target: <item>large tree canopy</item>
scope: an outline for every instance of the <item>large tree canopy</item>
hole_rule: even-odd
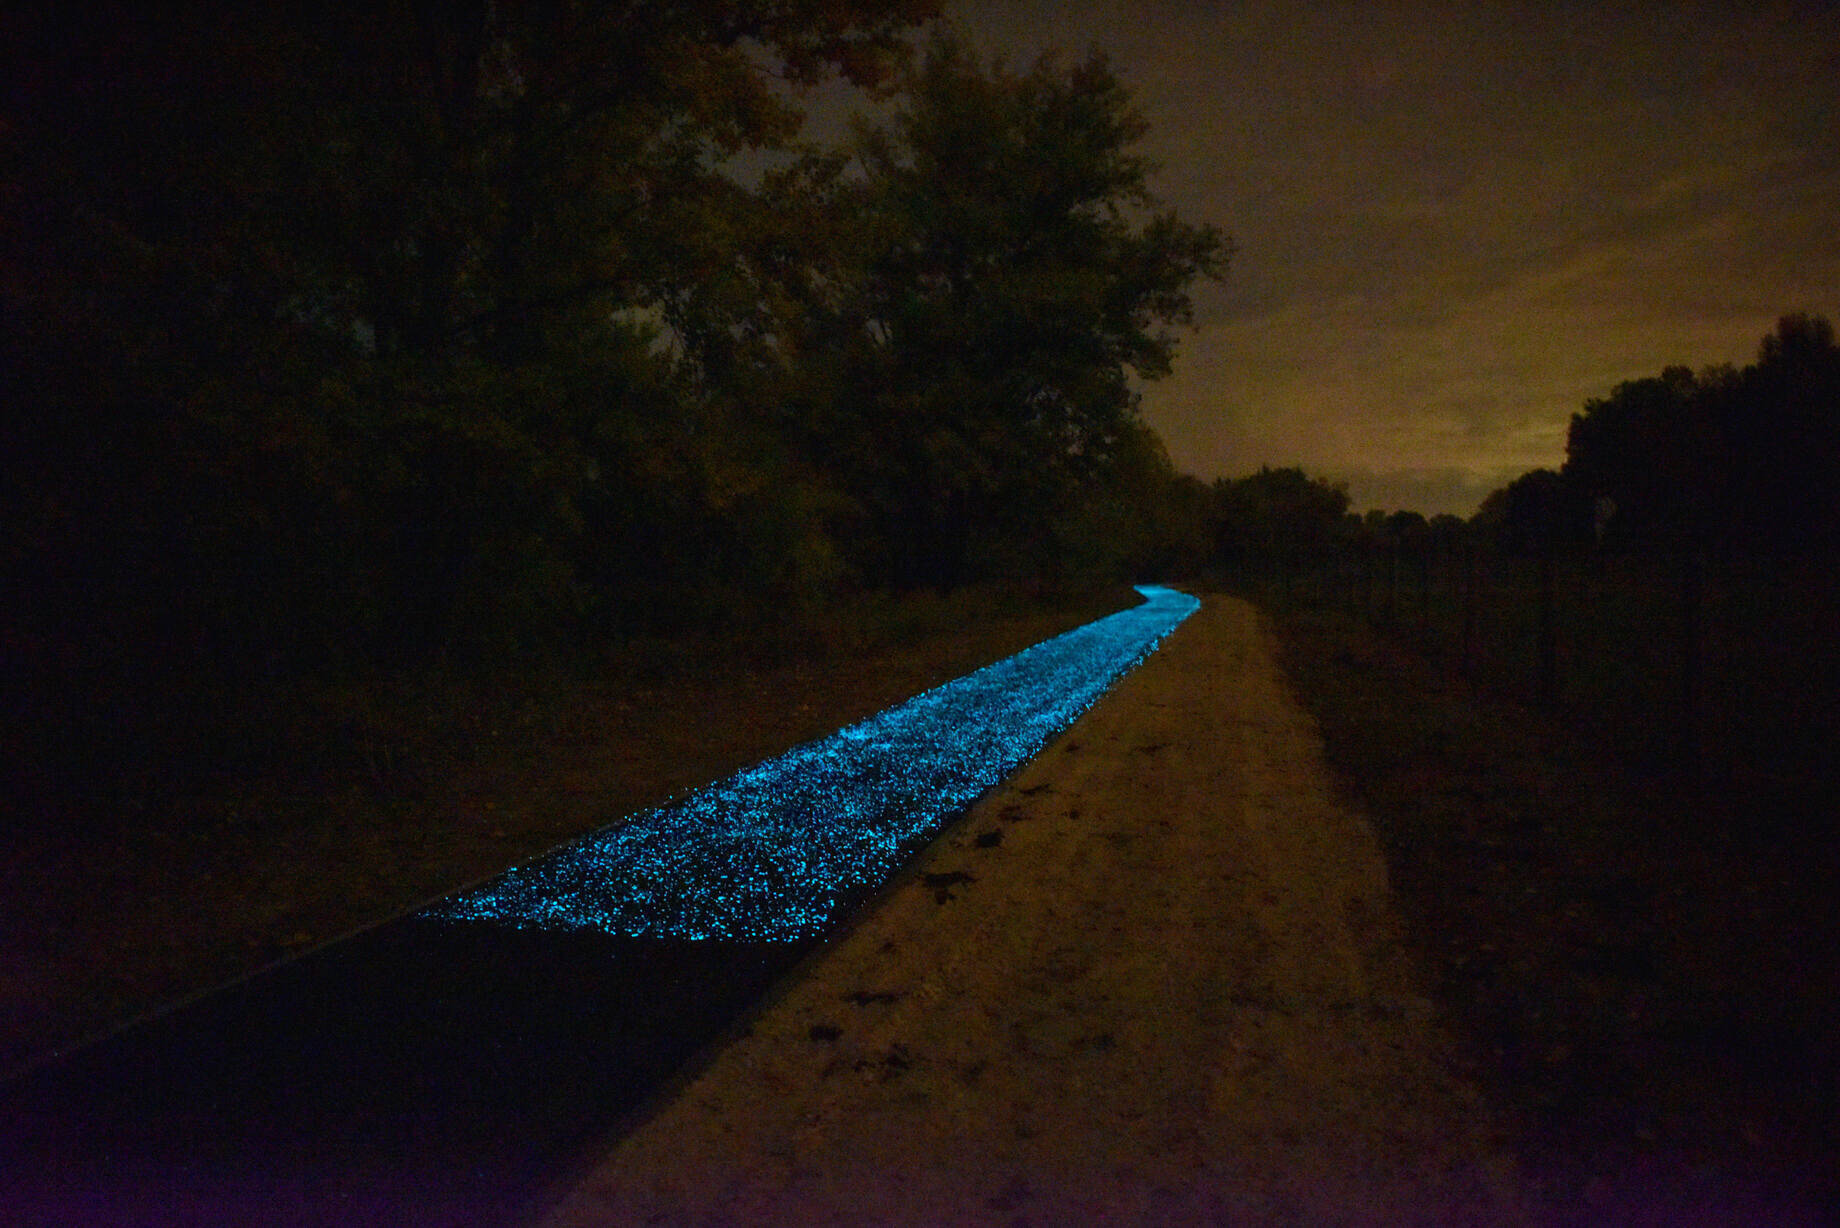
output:
[[[763,227],[786,225],[721,171],[730,154],[786,145],[799,123],[784,86],[836,73],[864,85],[885,83],[932,0],[786,0],[780,3],[479,3],[464,4],[189,5],[19,12],[8,18],[0,155],[11,194],[1,235],[7,368],[25,374],[5,432],[23,475],[8,499],[8,566],[37,596],[48,627],[68,626],[73,606],[102,623],[168,623],[175,637],[245,636],[278,623],[342,651],[375,634],[403,645],[484,634],[590,603],[632,611],[643,584],[583,589],[577,580],[618,575],[627,560],[734,552],[709,538],[746,478],[728,474],[708,422],[723,346],[767,312],[767,276],[747,259]]]
[[[1739,371],[1717,366],[1695,374],[1683,366],[1669,367],[1659,376],[1620,383],[1608,397],[1591,400],[1571,421],[1564,476],[1586,499],[1601,499],[1613,516],[1607,525],[1616,535],[1634,540],[1700,543],[1723,540],[1753,548],[1803,550],[1840,541],[1840,361],[1832,329],[1825,319],[1800,314],[1785,316],[1759,346],[1757,362]]]
[[[1182,552],[1171,509],[1193,502],[1137,414],[1134,382],[1167,371],[1193,279],[1223,270],[1224,240],[1156,209],[1136,147],[1144,128],[1104,59],[1012,71],[940,38],[916,59],[907,40],[937,0],[549,0],[251,5],[196,0],[178,5],[9,9],[0,21],[0,374],[3,396],[0,576],[4,673],[77,714],[122,709],[84,696],[223,694],[318,670],[485,654],[571,635],[762,623],[798,615],[856,585],[952,585],[1003,572],[1046,583],[1104,579]],[[883,116],[837,150],[800,143],[799,90],[827,78],[870,90]]]
[[[869,245],[858,300],[873,398],[860,406],[854,430],[874,435],[875,472],[852,473],[847,482],[896,548],[888,566],[900,583],[948,583],[976,568],[979,547],[994,540],[1044,550],[1054,518],[1097,479],[1138,423],[1132,377],[1155,378],[1170,369],[1174,327],[1189,322],[1191,282],[1223,272],[1228,247],[1217,231],[1158,212],[1146,185],[1147,163],[1134,149],[1144,130],[1126,91],[1101,55],[1067,69],[1046,57],[1025,72],[980,63],[961,43],[936,39],[905,81],[896,116],[859,133],[863,241]],[[858,457],[870,449],[843,442]]]
[[[1301,468],[1263,468],[1256,474],[1234,480],[1218,479],[1213,488],[1213,531],[1215,552],[1222,563],[1233,568],[1286,566],[1318,561],[1342,536],[1350,502],[1346,486],[1307,476]]]

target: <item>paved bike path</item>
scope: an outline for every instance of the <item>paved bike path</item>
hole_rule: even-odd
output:
[[[828,927],[973,799],[1034,752],[1194,608],[1193,599],[1162,589],[1137,609],[1102,619],[827,739],[752,770],[689,802],[659,810],[450,902],[268,971],[0,1087],[0,1223],[162,1225],[472,1225],[520,1222],[563,1171],[809,951]]]
[[[1420,989],[1388,896],[1386,866],[1371,827],[1334,798],[1313,726],[1289,695],[1256,612],[1242,601],[1215,597],[1041,756],[975,808],[841,941],[816,954],[753,1025],[558,1201],[545,1228],[638,1224],[1502,1224],[1524,1219],[1511,1164],[1492,1145],[1487,1116]]]

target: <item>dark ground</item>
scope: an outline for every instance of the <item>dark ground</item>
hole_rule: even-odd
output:
[[[1831,1222],[1840,1210],[1840,1121],[1836,1114],[1836,1041],[1840,1039],[1840,912],[1836,902],[1835,799],[1813,788],[1642,774],[1578,746],[1555,717],[1475,694],[1447,671],[1340,615],[1294,610],[1275,619],[1294,686],[1321,726],[1331,767],[1372,818],[1386,846],[1392,882],[1440,985],[1441,1002],[1471,1052],[1482,1087],[1511,1120],[1516,1149],[1560,1216],[1575,1222],[1642,1222],[1646,1192],[1696,1190],[1755,1209],[1755,1222]]]
[[[1814,1222],[1837,1211],[1837,947],[1834,798],[1752,782],[1717,786],[1639,774],[1580,750],[1547,715],[1473,694],[1446,671],[1339,617],[1294,612],[1276,618],[1293,684],[1321,726],[1332,766],[1381,831],[1393,884],[1483,1087],[1511,1121],[1514,1147],[1564,1219],[1640,1223],[1644,1189],[1706,1189],[1728,1208],[1736,1191],[1764,1222]],[[374,698],[348,729],[342,769],[217,783],[211,790],[77,815],[60,827],[8,830],[0,877],[0,1071],[15,1069],[101,1029],[394,915],[678,790],[696,786],[1135,599],[1122,595],[1058,611],[948,602],[769,664],[714,647],[636,647],[591,677],[572,669]]]
[[[1051,606],[977,592],[853,610],[796,644],[632,643],[598,661],[536,666],[494,676],[375,680],[367,688],[327,686],[279,741],[299,752],[269,772],[228,775],[192,790],[66,804],[53,821],[0,823],[0,1078],[125,1021],[408,911],[595,828],[872,714],[893,703],[1141,598],[1122,589]]]
[[[476,1228],[527,1223],[555,1184],[664,1079],[712,1041],[802,955],[801,947],[615,939],[592,931],[559,935],[407,918],[271,970],[0,1086],[0,1224],[113,1228],[314,1228],[331,1223],[356,1228]]]

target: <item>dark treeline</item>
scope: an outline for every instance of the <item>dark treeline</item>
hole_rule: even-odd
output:
[[[1657,376],[1625,382],[1572,417],[1565,464],[1559,471],[1533,471],[1489,497],[1479,515],[1515,546],[1576,545],[1592,539],[1623,550],[1708,550],[1783,558],[1821,558],[1840,546],[1840,349],[1827,319],[1796,313],[1782,318],[1760,345],[1756,362],[1741,369],[1668,367]]]
[[[1657,376],[1625,382],[1573,415],[1564,466],[1528,472],[1488,496],[1470,521],[1406,511],[1351,514],[1343,490],[1292,468],[1215,485],[1215,557],[1232,580],[1265,593],[1335,604],[1408,635],[1471,677],[1564,713],[1578,732],[1656,768],[1829,787],[1840,755],[1840,588],[1831,563],[1840,544],[1840,352],[1826,319],[1796,313],[1780,320],[1748,367],[1668,368]]]
[[[1511,1109],[1513,1143],[1532,1168],[1559,1177],[1542,1191],[1555,1217],[1587,1218],[1582,1190],[1644,1165],[1688,1189],[1690,1172],[1722,1174],[1704,1186],[1787,1208],[1777,1218],[1831,1218],[1839,992],[1829,958],[1837,933],[1834,884],[1840,871],[1840,519],[1840,353],[1826,320],[1794,314],[1781,319],[1743,369],[1671,367],[1587,401],[1573,418],[1564,465],[1523,474],[1488,496],[1469,522],[1404,513],[1336,517],[1332,486],[1260,475],[1318,513],[1283,544],[1300,562],[1253,550],[1243,579],[1272,603],[1289,664],[1321,725],[1330,762],[1346,767],[1376,823],[1400,899],[1435,969],[1438,1000],[1471,1042],[1490,1101]]]
[[[1211,512],[1216,559],[1230,568],[1273,577],[1319,563],[1349,547],[1403,548],[1409,556],[1466,539],[1513,556],[1598,547],[1617,553],[1675,554],[1690,551],[1784,560],[1823,560],[1840,548],[1840,347],[1826,318],[1795,313],[1782,318],[1760,345],[1756,362],[1741,369],[1669,367],[1657,376],[1620,383],[1607,397],[1591,400],[1572,418],[1564,467],[1530,471],[1489,495],[1468,523],[1446,514],[1428,518],[1414,511],[1351,513],[1345,488],[1292,468],[1215,483]]]
[[[1328,573],[1347,573],[1355,564],[1396,566],[1430,557],[1433,552],[1457,550],[1470,538],[1470,526],[1449,513],[1429,517],[1413,510],[1353,512],[1346,487],[1295,468],[1264,468],[1249,477],[1216,480],[1208,503],[1209,563],[1228,583],[1246,588],[1291,591],[1301,585],[1320,587]]]
[[[1669,367],[1658,375],[1622,383],[1572,416],[1564,466],[1525,474],[1485,500],[1475,522],[1504,555],[1529,559],[1537,578],[1526,605],[1537,612],[1536,694],[1544,702],[1598,715],[1602,741],[1633,746],[1648,760],[1691,773],[1834,786],[1840,754],[1840,594],[1832,564],[1840,542],[1840,347],[1826,318],[1798,313],[1781,317],[1748,366]]]
[[[186,721],[186,703],[217,705],[315,673],[486,659],[563,642],[732,629],[797,618],[863,591],[945,590],[998,576],[1035,592],[1076,591],[1194,557],[1200,484],[1178,479],[1139,413],[1132,382],[1167,372],[1193,280],[1222,273],[1228,246],[1217,232],[1165,213],[1147,191],[1141,122],[1105,60],[986,65],[947,35],[919,39],[934,0],[642,3],[346,4],[75,7],[3,18],[0,120],[0,452],[6,456],[0,623],[9,741],[22,762]],[[800,87],[845,81],[877,104],[834,149],[801,140]]]

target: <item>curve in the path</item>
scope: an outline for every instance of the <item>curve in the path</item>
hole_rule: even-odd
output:
[[[0,1085],[0,1224],[197,1228],[209,1225],[479,1227],[523,1223],[556,1182],[809,951],[826,919],[881,882],[905,856],[1066,725],[1199,603],[1179,593],[1147,589],[1145,604],[1069,633],[671,806],[642,815],[446,903],[290,961]]]
[[[491,922],[523,928],[596,929],[615,936],[753,942],[795,941],[818,934],[843,907],[877,885],[946,821],[1037,753],[1201,604],[1192,596],[1163,587],[1139,586],[1145,603],[1075,629],[722,781],[680,801],[633,817],[429,909],[428,917],[457,922]]]

